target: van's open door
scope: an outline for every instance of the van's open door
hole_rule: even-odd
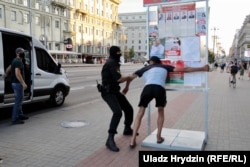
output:
[[[25,91],[24,94],[24,103],[30,101],[32,97],[32,72],[31,67],[32,65],[31,48],[30,44],[32,40],[30,37],[23,35],[18,35],[13,33],[5,32],[0,32],[1,34],[0,36],[2,39],[0,44],[3,50],[1,50],[3,57],[4,67],[4,71],[6,71],[7,67],[11,64],[12,60],[16,57],[15,51],[17,47],[22,47],[23,49],[28,51],[25,55],[25,61],[23,62],[25,67],[25,81],[28,87]],[[12,105],[14,102],[14,94],[11,85],[10,74],[8,77],[4,79],[4,91],[3,102],[5,106]]]

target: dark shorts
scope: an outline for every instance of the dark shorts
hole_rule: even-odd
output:
[[[141,94],[140,101],[138,105],[139,107],[142,106],[146,108],[151,100],[154,99],[155,99],[156,103],[155,106],[158,107],[165,107],[167,103],[166,96],[166,91],[162,86],[158,85],[149,85],[145,86]]]

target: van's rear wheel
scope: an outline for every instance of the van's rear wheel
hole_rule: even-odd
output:
[[[51,96],[51,99],[52,105],[56,106],[60,106],[64,103],[65,97],[65,93],[63,88],[57,87],[59,88],[56,88]]]

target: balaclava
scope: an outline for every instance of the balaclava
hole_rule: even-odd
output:
[[[121,51],[119,47],[117,46],[111,46],[109,52],[110,50],[110,56],[109,57],[114,60],[118,62],[120,62],[120,58],[122,54],[120,53],[121,54],[117,54],[117,52]]]

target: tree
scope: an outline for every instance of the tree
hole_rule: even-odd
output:
[[[132,47],[129,51],[129,57],[130,59],[134,57],[135,55],[134,49]]]
[[[215,60],[215,56],[213,52],[209,50],[208,51],[208,61],[210,64],[214,62]]]

